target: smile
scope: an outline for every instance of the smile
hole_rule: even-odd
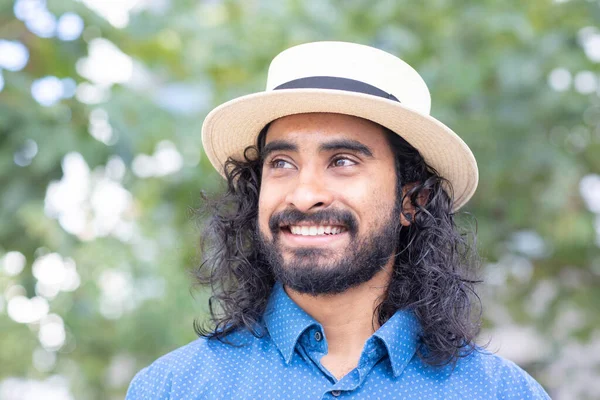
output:
[[[333,235],[336,235],[345,232],[346,228],[340,226],[324,225],[291,225],[286,228],[294,235],[305,236]]]

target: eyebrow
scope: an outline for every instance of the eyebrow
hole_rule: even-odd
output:
[[[340,139],[327,142],[320,145],[319,150],[320,152],[324,152],[338,150],[346,150],[362,154],[367,157],[373,158],[373,154],[370,148],[356,140],[346,139]],[[281,140],[275,140],[265,145],[261,153],[261,157],[264,159],[273,152],[278,151],[287,151],[298,152],[298,146],[292,142]]]
[[[282,140],[275,140],[265,145],[261,152],[261,158],[266,159],[268,155],[276,151],[290,151],[297,152],[298,150],[297,145],[291,142]]]
[[[325,151],[340,150],[346,150],[362,154],[367,157],[373,158],[373,154],[370,148],[358,141],[349,139],[343,139],[339,140],[335,140],[324,143],[318,149],[323,152]]]

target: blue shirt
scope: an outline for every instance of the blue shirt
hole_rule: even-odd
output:
[[[258,339],[246,331],[229,334],[228,339],[241,347],[236,347],[213,340],[201,338],[162,357],[136,375],[130,385],[126,400],[175,399],[414,399],[550,399],[542,387],[524,371],[512,362],[482,350],[460,359],[453,370],[451,366],[434,368],[424,364],[416,354],[420,326],[415,316],[410,312],[399,310],[366,341],[357,367],[338,381],[320,363],[321,357],[327,353],[327,342],[322,326],[291,300],[279,282],[274,287],[264,316],[265,336]]]

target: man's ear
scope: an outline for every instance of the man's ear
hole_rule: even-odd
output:
[[[414,219],[415,213],[416,212],[415,208],[412,204],[409,196],[404,197],[405,194],[419,184],[421,182],[406,183],[402,188],[402,195],[404,199],[402,207],[402,212],[400,218],[401,225],[406,226],[410,225]],[[421,190],[417,199],[418,204],[421,206],[425,206],[429,195],[429,190]]]

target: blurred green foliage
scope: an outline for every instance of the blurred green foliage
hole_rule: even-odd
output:
[[[206,315],[206,292],[191,292],[190,268],[197,264],[198,218],[193,210],[200,204],[200,191],[217,192],[223,183],[201,153],[200,129],[204,116],[214,106],[239,95],[264,90],[267,65],[276,53],[293,45],[316,40],[347,40],[375,46],[405,59],[422,74],[432,93],[432,114],[452,128],[470,145],[479,163],[480,181],[476,195],[464,209],[478,218],[478,246],[487,263],[482,266],[485,334],[510,332],[502,346],[515,348],[514,359],[540,381],[554,398],[599,398],[600,358],[589,355],[600,347],[600,316],[595,308],[600,302],[600,221],[582,196],[582,179],[600,171],[600,100],[597,93],[598,63],[584,49],[600,20],[598,1],[502,0],[459,1],[273,0],[232,1],[148,0],[129,12],[129,23],[119,29],[85,5],[91,1],[48,0],[47,9],[56,16],[73,11],[82,17],[86,28],[78,39],[70,41],[35,36],[14,13],[14,1],[0,2],[0,38],[25,44],[30,57],[23,71],[2,71],[5,86],[0,92],[0,255],[16,251],[26,256],[25,268],[15,276],[0,269],[0,380],[12,377],[42,380],[55,375],[66,376],[74,398],[93,399],[122,398],[133,373],[160,356],[194,339],[192,319]],[[126,167],[122,179],[112,179],[132,196],[122,215],[133,234],[72,235],[44,208],[50,183],[64,177],[61,162],[69,152],[80,153],[97,180],[107,172],[110,158],[118,156]],[[63,318],[66,341],[59,350],[41,350],[39,322],[17,323],[8,315],[10,299],[19,293],[31,298],[37,295],[33,261],[51,252],[74,260],[81,283],[77,289],[49,296],[49,312]],[[85,96],[82,60],[97,37],[107,39],[133,59],[133,74],[127,83],[93,87],[104,94],[95,105]],[[141,177],[133,167],[140,154],[152,155],[161,141],[169,140],[182,156],[182,167],[164,176]],[[73,78],[79,87],[77,96],[63,99],[51,106],[41,106],[32,96],[32,82],[43,77]],[[91,119],[104,117],[113,134],[107,145],[90,134]],[[29,140],[35,141],[38,151],[26,166],[18,166],[15,160]],[[84,202],[87,225],[95,217],[88,194]],[[98,59],[95,67],[111,71],[110,61]],[[524,340],[523,331],[534,339],[534,349]],[[105,311],[106,303],[118,310]]]

